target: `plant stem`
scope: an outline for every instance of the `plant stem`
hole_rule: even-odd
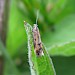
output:
[[[9,0],[0,0],[0,32],[1,40],[2,40],[4,45],[5,45],[6,39],[7,28],[8,18],[9,5]]]

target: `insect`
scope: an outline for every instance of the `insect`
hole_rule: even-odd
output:
[[[39,56],[44,55],[43,50],[43,48],[40,36],[39,30],[37,26],[37,24],[34,24],[32,31],[33,35],[34,48],[37,56]]]

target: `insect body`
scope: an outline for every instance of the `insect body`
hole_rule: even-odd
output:
[[[40,36],[39,30],[36,23],[35,25],[34,23],[34,26],[32,30],[33,34],[33,36],[34,48],[37,56],[39,56],[43,55],[43,48]]]

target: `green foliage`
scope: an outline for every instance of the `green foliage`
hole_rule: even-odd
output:
[[[3,57],[2,59],[4,60],[0,60],[1,63],[2,61],[4,65],[5,62],[4,69],[4,75],[11,75],[9,74],[14,75],[12,74],[16,75],[20,75],[20,74],[16,67],[11,58],[5,49],[1,41],[0,39],[0,57]],[[1,59],[2,58],[0,58],[0,59]]]
[[[44,55],[42,56],[37,56],[34,49],[33,39],[32,32],[32,27],[27,23],[26,22],[25,27],[27,33],[28,39],[28,51],[29,61],[31,72],[32,75],[57,75],[55,73],[51,59],[48,55],[44,46],[43,45],[43,49]],[[49,70],[46,70],[47,69]]]
[[[75,41],[75,0],[12,0],[10,1],[10,11],[9,12],[8,28],[7,28],[6,49],[2,49],[3,46],[1,45],[1,42],[0,42],[0,50],[4,51],[3,55],[4,55],[5,58],[5,60],[9,60],[7,62],[5,62],[5,69],[4,69],[5,75],[9,75],[15,73],[15,75],[30,75],[30,71],[29,72],[28,57],[27,57],[28,49],[27,49],[27,35],[26,35],[25,29],[24,29],[24,23],[23,22],[25,20],[32,25],[35,23],[35,20],[36,20],[36,14],[38,9],[40,12],[38,21],[38,26],[41,33],[42,39],[46,47],[46,48],[48,50],[48,53],[52,56],[53,59],[53,62],[57,73],[57,75],[72,75],[73,72],[73,75],[75,74],[75,71],[72,69],[70,70],[69,66],[72,68],[70,65],[70,64],[72,64],[73,67],[74,63],[70,63],[69,65],[65,65],[66,62],[68,64],[68,62],[67,61],[68,59],[65,57],[60,58],[60,56],[68,56],[68,58],[70,58],[70,56],[74,56],[75,55],[75,48],[74,49]],[[15,61],[17,60],[17,58],[20,59],[21,63],[20,64],[15,63]],[[9,72],[11,67],[13,69],[11,70],[12,72]],[[70,62],[74,60],[69,59]],[[64,65],[62,66],[62,69],[60,69],[61,65]],[[62,69],[65,69],[66,66],[66,70],[64,70],[62,71]],[[66,61],[62,59],[63,58],[66,59]],[[54,56],[59,56],[59,57],[54,57]],[[61,65],[59,64],[61,62]],[[12,65],[12,63],[14,64]],[[68,71],[70,72],[68,73]],[[75,57],[73,58],[74,59]],[[39,69],[40,70],[41,68]]]
[[[75,56],[68,57],[60,56],[61,57],[57,56],[53,56],[55,57],[52,57],[53,61],[56,71],[57,75],[74,75],[75,73]],[[60,71],[60,72],[59,73],[59,71]]]
[[[55,45],[55,46],[48,50],[51,56],[52,55],[58,55],[67,56],[71,56],[75,55],[75,41],[73,41],[59,45]]]
[[[19,11],[17,7],[17,3],[16,2],[18,1],[13,0],[11,1],[10,12],[9,17],[8,28],[8,32],[7,36],[8,34],[6,42],[7,49],[10,55],[13,56],[14,56],[15,52],[17,52],[17,50],[19,50],[25,42],[26,40],[26,35],[24,29],[24,25],[23,24],[24,18],[20,11]],[[24,38],[23,39],[23,37],[24,37]]]
[[[71,15],[69,16],[64,19],[60,23],[57,23],[57,25],[55,29],[56,32],[54,33],[52,32],[52,33],[50,33],[51,35],[50,36],[46,34],[46,35],[43,36],[46,36],[46,38],[43,39],[43,41],[45,41],[44,43],[46,43],[46,46],[48,49],[50,54],[52,54],[52,55],[65,55],[65,56],[72,56],[72,55],[75,55],[75,51],[74,51],[75,49],[74,49],[74,40],[75,40],[75,36],[73,34],[74,34],[75,30],[74,28],[75,28],[75,21],[74,21],[75,20],[75,15]],[[46,39],[48,39],[46,40]],[[61,26],[60,26],[61,25]],[[47,36],[48,36],[48,37]],[[50,38],[50,39],[49,39]],[[72,42],[71,42],[72,41]],[[50,43],[49,42],[50,42]],[[67,43],[68,42],[68,43]],[[51,48],[52,47],[52,48]],[[50,48],[51,48],[51,49]]]

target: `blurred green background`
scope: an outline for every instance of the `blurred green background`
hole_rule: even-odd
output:
[[[42,41],[48,50],[55,45],[61,45],[75,40],[75,0],[4,0],[0,0],[0,4],[3,1],[4,5],[4,7],[2,8],[0,8],[0,12],[3,10],[3,12],[1,13],[0,14],[0,19],[2,19],[2,21],[0,21],[0,75],[30,75],[30,71],[28,61],[27,37],[24,27],[24,21],[25,21],[32,25],[36,23],[36,20],[37,10],[39,10],[38,26],[39,28],[42,40]],[[48,54],[51,54],[51,59],[52,57],[53,62],[56,72],[57,75],[75,75],[75,46],[74,48],[75,42],[74,45],[70,45],[68,46],[71,48],[67,49],[68,47],[66,47],[62,48],[61,52],[58,50],[54,51]]]

